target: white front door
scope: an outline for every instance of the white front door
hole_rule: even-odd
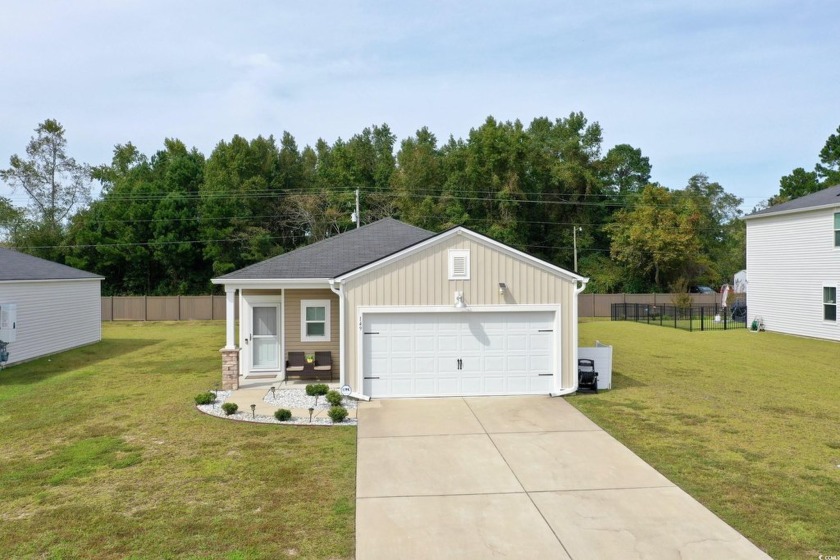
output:
[[[365,314],[363,329],[363,369],[365,394],[372,396],[443,396],[545,394],[552,390],[555,371],[555,341],[559,340],[555,329],[555,311],[511,311],[507,312],[382,313]]]
[[[251,328],[250,332],[251,366],[251,371],[276,371],[280,369],[280,305],[264,305],[256,304],[251,307]]]

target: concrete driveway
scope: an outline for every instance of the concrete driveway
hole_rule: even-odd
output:
[[[482,559],[486,558],[621,559],[767,559],[767,555],[560,398],[536,397],[484,397],[478,398],[379,400],[363,404],[359,410],[356,539],[357,559]]]

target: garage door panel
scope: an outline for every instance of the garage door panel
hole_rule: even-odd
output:
[[[438,379],[437,394],[444,395],[457,395],[462,394],[460,384],[460,380],[458,376],[449,376],[445,377],[439,377]]]
[[[436,394],[437,381],[435,377],[431,376],[425,376],[423,377],[417,377],[416,376],[412,394],[426,394],[424,395]]]
[[[512,312],[369,314],[364,317],[364,331],[377,333],[363,338],[363,373],[365,377],[377,377],[381,379],[365,381],[365,390],[372,396],[414,396],[548,393],[552,386],[552,375],[539,377],[539,373],[554,373],[554,333],[538,331],[552,331],[555,312]]]
[[[398,353],[402,352],[408,354],[412,353],[414,337],[410,335],[401,335],[391,336],[391,347],[390,349],[391,353]]]
[[[392,357],[390,360],[390,369],[389,373],[392,375],[403,375],[410,376],[414,374],[413,367],[414,360],[411,357],[408,356],[404,357]]]
[[[484,394],[505,394],[508,392],[506,378],[503,376],[493,376],[491,375],[484,378]]]

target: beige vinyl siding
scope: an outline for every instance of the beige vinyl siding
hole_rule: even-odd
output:
[[[10,353],[9,365],[96,342],[101,338],[100,279],[86,280],[72,280],[17,282],[0,282],[0,303],[17,304],[16,341],[7,345]]]
[[[823,321],[823,288],[825,284],[840,285],[840,248],[834,247],[834,212],[840,212],[840,208],[829,208],[747,220],[747,270],[749,283],[748,294],[748,322],[757,316],[762,316],[767,330],[792,334],[840,341],[840,321]]]
[[[347,309],[346,347],[346,378],[355,388],[362,386],[361,374],[357,371],[358,317],[357,308],[365,306],[454,306],[454,292],[463,291],[467,306],[493,305],[498,306],[525,304],[560,304],[562,387],[572,387],[576,368],[574,363],[573,316],[574,281],[557,275],[495,247],[462,235],[456,236],[417,251],[389,264],[348,281],[344,287]],[[470,253],[470,280],[448,280],[448,253],[450,249],[468,249]],[[507,293],[503,296],[499,294],[499,282],[507,283]]]
[[[284,342],[286,354],[290,351],[302,351],[308,353],[313,353],[317,351],[331,351],[333,364],[332,371],[334,377],[338,377],[340,359],[339,354],[340,349],[339,334],[340,327],[339,318],[339,299],[330,289],[316,290],[304,290],[290,289],[285,292],[284,303]],[[301,342],[301,300],[330,300],[330,342]],[[287,359],[288,353],[283,359]]]

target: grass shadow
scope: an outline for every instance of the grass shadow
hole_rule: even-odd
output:
[[[67,372],[92,366],[98,363],[121,356],[158,344],[163,341],[155,339],[119,338],[121,339],[105,339],[93,344],[38,358],[34,360],[7,367],[0,372],[0,386],[24,385],[36,383]]]
[[[637,379],[613,370],[612,375],[612,384],[611,391],[619,390],[627,388],[645,387],[648,385],[642,382]]]

